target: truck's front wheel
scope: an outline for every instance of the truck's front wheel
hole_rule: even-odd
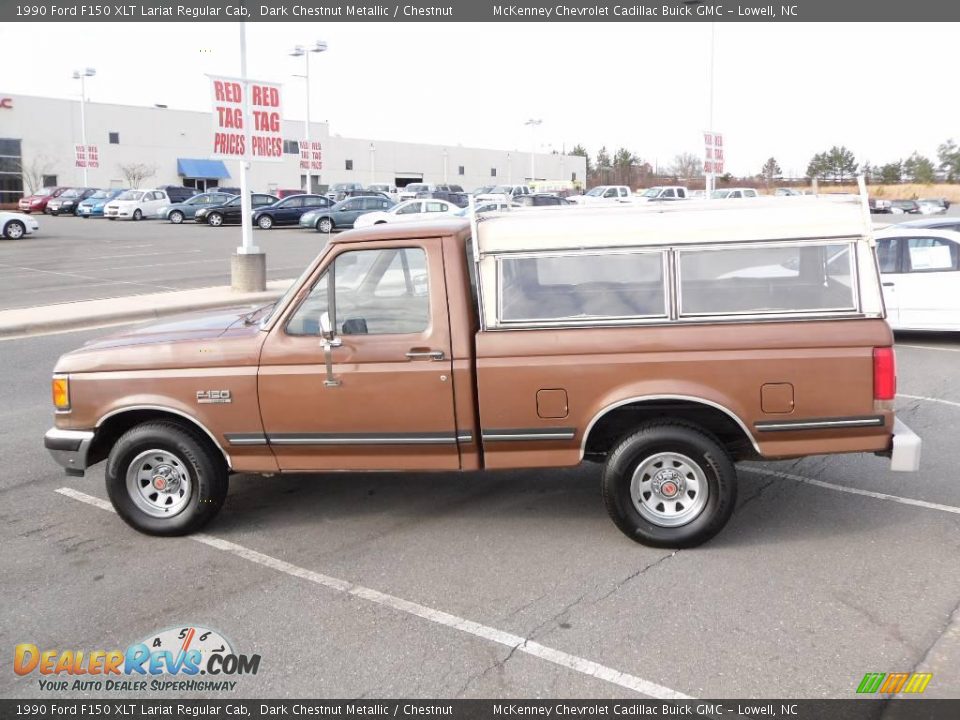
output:
[[[652,422],[641,426],[617,446],[609,456],[603,472],[602,489],[607,511],[619,529],[631,539],[649,546],[679,548],[694,547],[710,539],[722,529],[731,516],[736,500],[736,470],[727,452],[713,436],[696,426],[671,422]]]
[[[106,467],[106,487],[113,506],[122,519],[134,528],[146,534],[165,536],[185,535],[199,529],[218,513],[225,499],[228,487],[228,472],[223,459],[199,433],[172,422],[156,421],[135,426],[122,435],[111,450]]]

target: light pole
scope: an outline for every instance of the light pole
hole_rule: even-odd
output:
[[[374,144],[375,143],[371,142],[369,147],[370,153],[370,183],[372,186],[375,182],[376,169],[375,160],[375,153],[376,149]]]
[[[709,104],[708,131],[712,134],[714,131],[713,125],[714,119],[714,70],[715,48],[715,23],[711,21],[709,76]],[[705,176],[705,199],[712,199],[715,186],[715,172],[711,172]],[[711,162],[715,164],[715,158],[711,158]]]
[[[85,78],[95,76],[96,72],[95,68],[86,68],[82,70],[75,70],[73,73],[73,79],[79,79],[81,83],[80,107],[81,111],[81,139],[84,149],[85,156],[87,143],[85,128]],[[85,188],[88,184],[88,172],[86,161],[83,167],[83,184]]]
[[[443,153],[443,169],[444,183],[447,184],[448,182],[448,151],[445,147]]]
[[[542,119],[528,119],[524,124],[531,128],[531,167],[530,180],[532,183],[535,179],[535,152],[536,148],[535,139],[536,128],[543,123]]]
[[[298,44],[289,54],[292,57],[305,57],[305,75],[295,75],[305,79],[306,99],[305,128],[305,140],[308,150],[308,161],[306,170],[307,184],[307,192],[313,192],[313,188],[311,172],[313,159],[310,143],[310,69],[309,57],[311,53],[321,53],[327,50],[328,46],[326,41],[318,40],[308,48]]]

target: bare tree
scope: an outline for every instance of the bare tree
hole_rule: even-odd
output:
[[[671,171],[677,178],[686,179],[694,179],[703,175],[703,162],[700,157],[692,153],[683,153],[675,156]]]
[[[156,165],[150,165],[142,163],[130,163],[128,164],[120,164],[118,167],[130,188],[137,189],[142,181],[156,174]]]
[[[22,176],[26,187],[25,197],[42,189],[44,176],[50,174],[55,166],[54,161],[45,155],[37,155],[28,162],[21,160],[17,163]]]

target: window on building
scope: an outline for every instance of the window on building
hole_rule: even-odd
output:
[[[120,144],[119,136],[119,132],[108,132],[109,140],[109,144]]]
[[[495,168],[491,168],[490,175],[492,177],[496,177],[497,175],[497,169]]]
[[[458,175],[462,176],[465,175],[465,166],[460,165],[458,168]]]
[[[576,182],[577,180],[577,176],[576,172],[573,172],[571,176],[571,180],[572,182]]]
[[[12,139],[0,138],[0,204],[15,203],[24,195],[22,168],[21,143],[20,139]]]
[[[54,187],[58,185],[58,175],[42,175],[42,183],[44,187]],[[122,187],[122,185],[117,185],[117,187]]]
[[[300,152],[298,140],[283,140],[283,154],[299,155]]]
[[[345,162],[345,169],[348,170],[353,170],[353,160],[349,159],[348,158]]]

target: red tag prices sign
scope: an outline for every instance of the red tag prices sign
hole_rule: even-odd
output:
[[[283,161],[281,85],[219,77],[211,77],[211,90],[213,109],[212,118],[214,135],[212,157],[223,159],[240,159],[274,161]],[[243,113],[246,98],[248,114]],[[251,145],[247,149],[247,134]]]
[[[704,172],[707,174],[723,174],[724,162],[723,137],[721,133],[704,132],[705,146],[705,153]]]
[[[77,144],[75,147],[75,167],[82,168],[99,168],[99,162],[98,147],[95,145],[87,145]]]
[[[322,170],[322,147],[320,141],[299,141],[300,159],[300,168],[306,170]]]

